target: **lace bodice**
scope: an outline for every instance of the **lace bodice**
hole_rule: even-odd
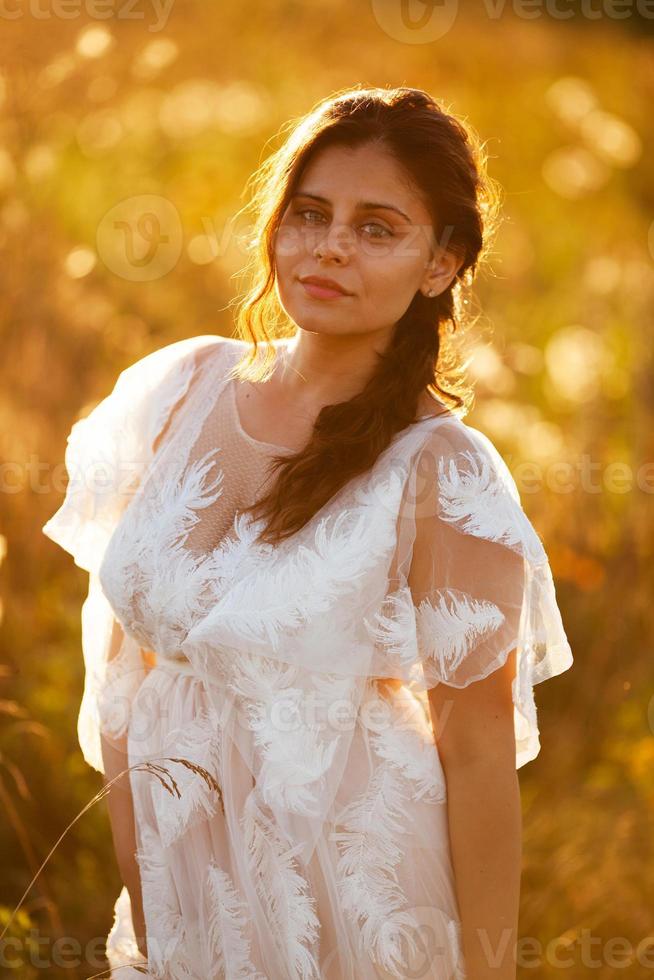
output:
[[[271,458],[286,451],[253,439],[242,429],[235,398],[236,379],[225,380],[225,350],[216,350],[202,361],[196,357],[191,392],[176,406],[169,442],[116,529],[99,570],[100,583],[125,631],[162,658],[186,659],[179,647],[193,625],[242,565],[245,548],[251,536],[240,513],[260,494],[272,477]]]

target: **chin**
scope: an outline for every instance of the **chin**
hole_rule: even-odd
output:
[[[333,320],[332,322],[328,322],[328,318],[324,317],[307,316],[299,312],[296,316],[292,317],[293,322],[301,329],[309,333],[333,336],[344,335],[348,333],[347,325],[340,321]]]

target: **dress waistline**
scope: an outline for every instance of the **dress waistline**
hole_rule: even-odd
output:
[[[187,657],[167,657],[159,655],[149,669],[162,669],[170,673],[191,676],[199,679],[197,672]]]

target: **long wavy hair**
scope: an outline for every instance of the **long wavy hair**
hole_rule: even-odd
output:
[[[474,323],[469,306],[473,278],[498,224],[500,187],[486,172],[486,153],[475,131],[439,105],[427,92],[412,88],[375,88],[353,87],[322,100],[304,116],[285,125],[291,129],[282,145],[265,160],[247,183],[253,187],[251,201],[240,211],[254,214],[247,243],[250,259],[242,273],[250,283],[236,307],[237,334],[252,345],[229,373],[240,380],[261,381],[270,376],[276,357],[271,341],[295,335],[298,329],[283,309],[276,293],[275,243],[278,228],[306,167],[319,151],[335,145],[353,148],[372,142],[391,153],[406,170],[430,211],[436,242],[447,241],[447,248],[463,261],[450,286],[438,296],[427,297],[419,289],[394,328],[391,339],[363,389],[348,401],[322,406],[308,441],[299,452],[271,457],[275,478],[266,494],[245,510],[265,523],[259,539],[273,544],[298,532],[348,481],[369,469],[397,432],[416,422],[419,398],[427,389],[457,415],[466,415],[474,394],[464,378],[465,365],[459,351],[461,331]]]

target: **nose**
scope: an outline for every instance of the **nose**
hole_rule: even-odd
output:
[[[352,232],[349,226],[341,224],[332,223],[321,236],[313,250],[314,256],[319,259],[330,259],[342,262],[347,260],[353,249]]]

